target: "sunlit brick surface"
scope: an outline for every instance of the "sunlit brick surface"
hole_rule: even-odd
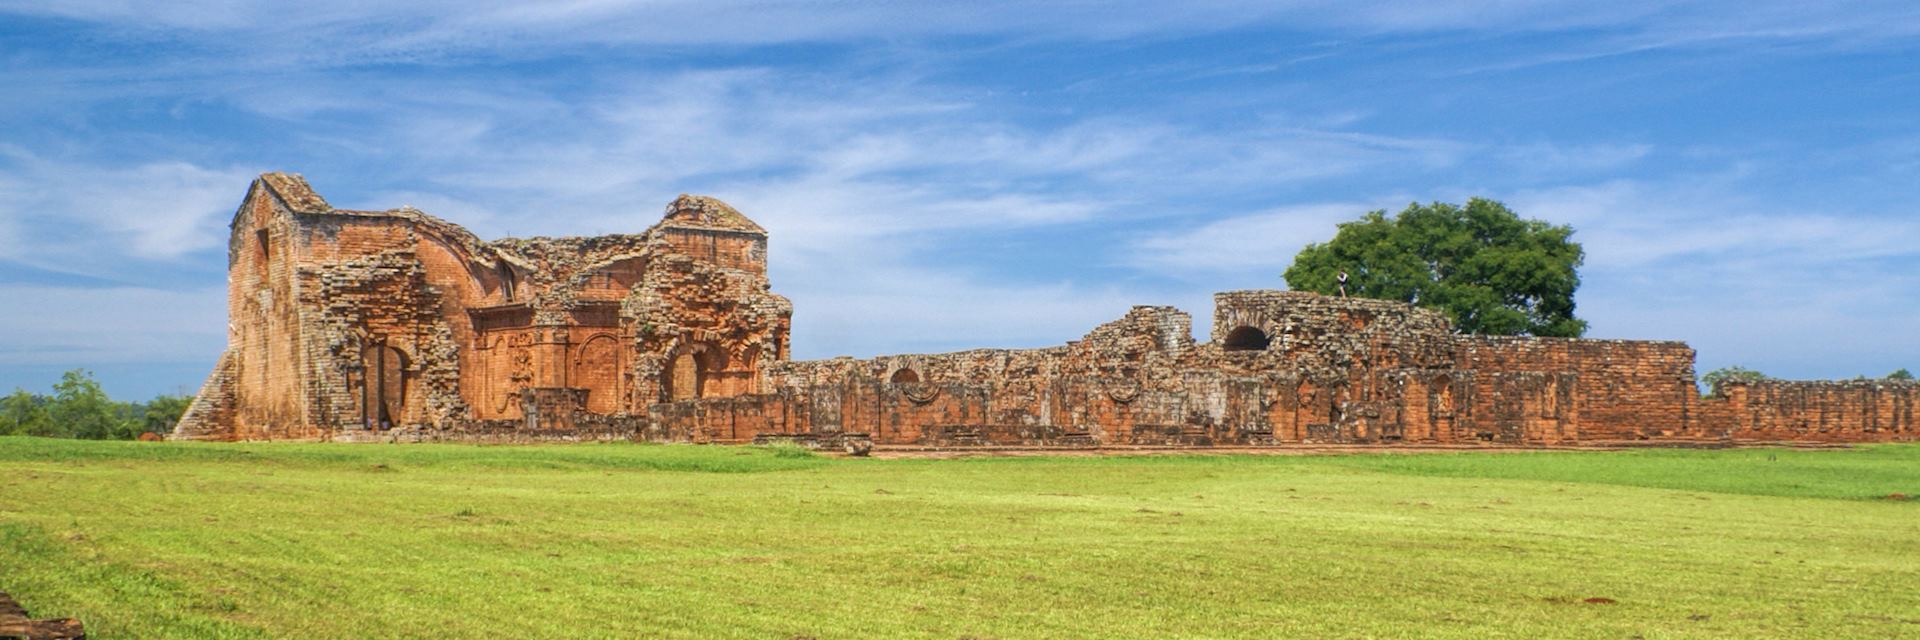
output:
[[[1439,443],[1561,444],[1591,442],[1860,441],[1913,440],[1920,386],[1908,381],[1772,382],[1730,385],[1724,398],[1702,398],[1694,383],[1694,351],[1678,342],[1470,336],[1455,334],[1442,314],[1399,303],[1270,290],[1217,293],[1209,339],[1196,342],[1189,314],[1169,307],[1140,307],[1062,347],[789,362],[792,305],[771,292],[766,271],[767,233],[717,199],[682,195],[660,222],[638,235],[481,241],[462,228],[410,209],[371,212],[335,210],[293,174],[266,174],[253,184],[236,215],[230,247],[230,343],[174,437],[195,439],[640,440],[689,442],[838,441],[857,433],[879,444],[939,447],[1028,446],[1267,446],[1294,443]]]

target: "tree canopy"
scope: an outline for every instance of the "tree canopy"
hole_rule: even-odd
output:
[[[1521,218],[1500,202],[1474,197],[1464,207],[1447,203],[1413,204],[1390,218],[1383,209],[1369,212],[1356,221],[1341,223],[1333,240],[1306,246],[1283,275],[1292,290],[1334,294],[1340,291],[1339,274],[1349,274],[1346,290],[1349,295],[1402,301],[1446,311],[1459,331],[1479,334],[1578,337],[1588,328],[1586,322],[1574,317],[1574,293],[1580,282],[1576,270],[1585,257],[1581,245],[1571,241],[1572,227]]]
[[[60,382],[54,384],[52,396],[37,394],[21,389],[0,398],[0,436],[15,435],[93,439],[134,439],[147,432],[163,435],[170,433],[194,398],[184,395],[161,395],[145,403],[116,401],[110,398],[88,370],[76,369],[64,373]]]

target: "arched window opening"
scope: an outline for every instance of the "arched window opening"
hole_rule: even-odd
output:
[[[384,344],[373,344],[362,351],[364,372],[358,389],[363,418],[367,428],[385,430],[393,428],[405,417],[405,390],[406,362],[405,355],[397,349]]]
[[[1267,349],[1270,343],[1269,337],[1259,329],[1248,326],[1244,326],[1233,329],[1226,337],[1223,344],[1225,351],[1257,351]]]
[[[264,228],[256,230],[255,239],[258,249],[257,254],[259,264],[263,267],[269,263],[271,259],[271,251],[269,231]]]
[[[514,273],[511,267],[502,263],[499,270],[502,283],[502,287],[504,299],[509,302],[513,301],[515,297],[516,281]]]
[[[890,382],[894,384],[911,384],[921,382],[921,378],[917,372],[910,368],[901,368],[891,375]]]

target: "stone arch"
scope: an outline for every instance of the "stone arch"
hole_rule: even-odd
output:
[[[727,362],[725,351],[706,343],[695,343],[675,351],[662,378],[664,396],[670,401],[699,399],[708,395],[707,386],[714,373],[724,368]]]
[[[584,410],[597,414],[611,414],[619,410],[621,358],[619,341],[613,336],[603,333],[590,338],[575,352],[569,378],[570,386],[588,389]]]
[[[498,269],[501,285],[502,295],[504,301],[510,303],[516,299],[517,277],[511,265],[502,260]]]
[[[1267,349],[1272,341],[1264,331],[1251,326],[1239,326],[1230,331],[1223,340],[1223,348],[1228,351],[1259,351]]]
[[[909,367],[902,367],[893,373],[890,377],[889,382],[895,384],[912,384],[922,382],[922,378],[917,371]]]

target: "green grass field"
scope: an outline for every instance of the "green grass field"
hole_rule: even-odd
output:
[[[94,638],[809,638],[1594,637],[1920,637],[1920,501],[1886,500],[1890,493],[1920,494],[1920,445],[1821,451],[1772,450],[1389,454],[1334,456],[1025,457],[942,460],[831,459],[780,449],[629,445],[519,447],[303,444],[152,444],[0,438],[0,586],[40,617],[81,617]]]

